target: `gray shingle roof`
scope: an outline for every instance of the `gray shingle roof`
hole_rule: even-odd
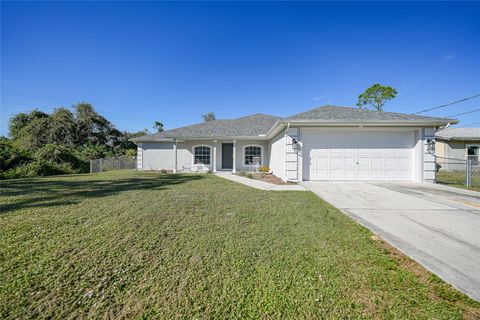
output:
[[[274,126],[278,122],[305,122],[310,121],[314,122],[347,123],[405,123],[409,124],[424,123],[434,125],[452,123],[457,123],[456,119],[451,119],[431,117],[389,112],[380,112],[355,108],[331,106],[330,105],[321,107],[285,118],[264,114],[257,114],[234,119],[228,119],[205,122],[135,138],[131,140],[137,142],[156,141],[164,139],[179,138],[209,138],[232,137],[258,137],[267,134]]]
[[[264,114],[254,114],[256,115],[247,116],[235,119],[230,119],[209,121],[170,130],[159,133],[152,134],[136,138],[131,140],[138,142],[147,141],[152,141],[171,138],[198,138],[229,137],[256,137],[266,134],[280,118],[275,116]]]
[[[480,142],[480,128],[449,128],[447,129],[441,130],[436,133],[436,138],[438,138],[446,140],[467,140],[465,141],[479,140]]]
[[[444,122],[446,123],[451,122],[456,123],[457,121],[453,119],[449,119],[423,116],[399,113],[387,112],[381,112],[356,108],[335,106],[327,105],[304,112],[296,114],[285,119],[289,121],[314,121],[325,120],[323,121],[356,122],[366,121],[373,122],[387,122],[391,121],[406,122]]]

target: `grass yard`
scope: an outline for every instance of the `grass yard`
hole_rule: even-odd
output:
[[[461,171],[447,171],[441,170],[436,173],[436,179],[438,183],[460,188],[472,190],[476,191],[480,191],[480,173],[477,168],[473,173],[472,182],[472,187],[467,187],[465,183],[466,178],[465,176],[465,172]]]
[[[282,192],[260,191],[210,175],[180,175],[120,171],[96,174],[2,181],[0,204],[0,318],[180,318],[192,319],[255,318],[321,318],[480,319],[480,304],[469,299],[426,271],[417,264],[374,238],[370,232],[309,192]]]

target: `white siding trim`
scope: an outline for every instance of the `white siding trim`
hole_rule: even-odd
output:
[[[422,129],[418,129],[414,131],[414,145],[413,150],[414,148],[413,161],[413,180],[419,182],[423,181],[423,163],[424,159],[423,150],[423,131]]]
[[[173,173],[177,173],[177,166],[178,162],[177,157],[178,159],[177,141],[175,138],[173,144],[174,160]]]
[[[233,160],[232,173],[236,174],[236,150],[237,140],[233,140]]]
[[[428,146],[427,139],[435,140],[435,132],[434,128],[422,128],[423,142],[423,181],[426,182],[434,182],[436,177],[435,162],[435,154],[428,151]]]
[[[298,130],[298,138],[297,140],[299,144],[297,153],[298,171],[298,181],[301,182],[303,181],[303,135],[303,131],[301,127],[299,127]]]
[[[137,170],[143,170],[143,152],[142,145],[140,142],[137,146]]]
[[[295,148],[293,143],[293,139],[299,141],[299,137],[300,127],[287,127],[285,134],[285,161],[284,165],[285,173],[285,180],[297,182],[301,180],[299,176],[299,167],[298,163],[299,157],[299,144]]]
[[[217,154],[217,140],[213,140],[213,163],[212,167],[213,166],[212,170],[214,173],[217,172],[217,167],[216,169],[217,163],[216,164]]]

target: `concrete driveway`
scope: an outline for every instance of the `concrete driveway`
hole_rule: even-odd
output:
[[[402,183],[380,182],[343,182],[323,181],[321,182],[304,182],[303,185],[365,226],[440,277],[471,297],[480,301],[480,193],[435,184],[406,182]]]

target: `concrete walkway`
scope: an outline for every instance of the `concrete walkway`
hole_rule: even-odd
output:
[[[296,184],[292,184],[278,185],[269,183],[262,181],[247,178],[236,175],[229,172],[217,172],[216,175],[225,179],[243,184],[247,186],[262,190],[275,191],[308,191],[303,186]]]
[[[331,204],[338,208],[440,277],[471,297],[480,301],[480,193],[441,185],[409,182],[344,182],[325,181],[321,182],[305,182],[303,185]]]

